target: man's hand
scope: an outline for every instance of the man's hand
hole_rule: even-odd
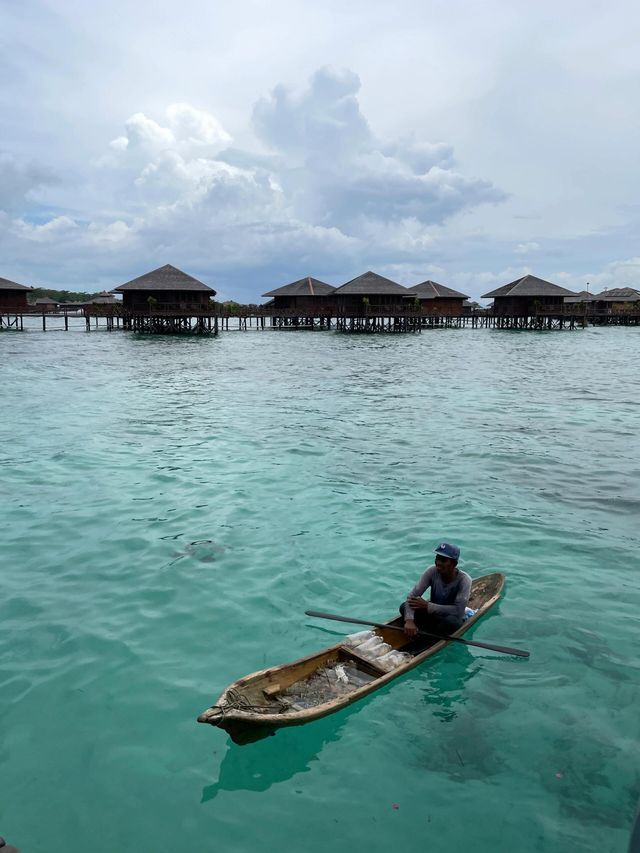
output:
[[[415,610],[420,609],[428,611],[429,603],[421,597],[410,597],[408,600],[410,607]]]
[[[418,628],[413,620],[406,620],[404,624],[404,631],[406,635],[412,637],[416,635],[418,631]]]

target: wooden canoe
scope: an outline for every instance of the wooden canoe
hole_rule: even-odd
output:
[[[226,730],[235,742],[244,743],[261,738],[281,727],[302,725],[333,713],[355,702],[419,665],[448,645],[447,638],[427,641],[422,649],[401,665],[387,672],[342,642],[316,653],[292,662],[258,671],[239,679],[224,690],[215,704],[198,716],[198,722],[209,724]],[[357,670],[367,682],[345,694],[325,698],[313,707],[294,708],[287,698],[298,683],[302,683],[336,663],[343,663]],[[452,636],[461,636],[481,618],[499,598],[506,578],[500,573],[493,573],[473,580],[469,606],[476,611]],[[377,628],[374,632],[395,649],[402,650],[409,640],[400,631]],[[399,617],[385,624],[402,625]]]

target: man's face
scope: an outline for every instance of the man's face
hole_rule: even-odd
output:
[[[456,566],[456,561],[438,554],[435,558],[435,564],[436,568],[440,574],[446,575],[451,573]]]

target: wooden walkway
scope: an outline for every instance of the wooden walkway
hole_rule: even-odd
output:
[[[143,313],[123,313],[122,306],[89,306],[80,314],[76,311],[20,311],[0,314],[0,331],[25,331],[25,318],[37,318],[42,330],[69,330],[71,320],[82,320],[86,331],[103,328],[108,331],[125,330],[148,334],[183,334],[215,336],[224,331],[272,330],[277,331],[319,331],[334,330],[348,334],[389,333],[419,333],[424,330],[474,328],[509,330],[570,330],[583,328],[589,325],[640,326],[640,312],[576,311],[573,306],[566,306],[564,311],[542,311],[530,316],[495,315],[481,311],[471,314],[445,316],[424,314],[414,311],[371,309],[361,314],[300,313],[250,305],[249,310],[228,312],[218,310],[202,312],[150,309]]]

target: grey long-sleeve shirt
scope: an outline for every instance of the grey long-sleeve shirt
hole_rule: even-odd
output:
[[[430,588],[429,612],[441,616],[451,615],[462,620],[469,600],[472,582],[470,576],[459,568],[455,577],[451,583],[445,584],[442,580],[435,566],[431,565],[423,574],[409,593],[408,598],[422,596],[425,591]],[[404,620],[413,620],[415,612],[407,602],[404,611]]]

